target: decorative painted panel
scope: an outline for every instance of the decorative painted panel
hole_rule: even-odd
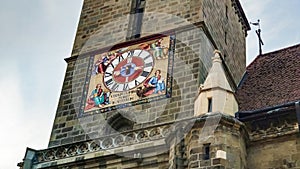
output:
[[[90,56],[89,67],[84,88],[84,92],[80,108],[80,116],[89,114],[109,112],[109,111],[159,100],[162,99],[171,97],[172,85],[172,74],[175,45],[175,35],[161,35],[154,37],[144,38],[138,41],[134,41],[121,45],[119,48],[113,47],[108,50],[99,50],[99,52],[95,52]]]

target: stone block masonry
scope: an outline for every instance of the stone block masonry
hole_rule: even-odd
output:
[[[204,22],[208,29],[210,35],[211,41],[214,41],[215,48],[220,50],[231,73],[236,86],[239,82],[244,72],[246,62],[245,53],[245,41],[246,31],[250,29],[248,22],[244,16],[242,10],[237,7],[239,3],[235,0],[214,1],[208,0],[185,0],[166,1],[146,0],[145,11],[141,28],[141,36],[146,36],[151,34],[158,33],[188,25]],[[110,0],[106,1],[100,0],[85,0],[82,10],[73,49],[72,56],[78,55],[85,50],[90,51],[95,48],[82,49],[86,42],[97,33],[101,32],[101,37],[92,44],[98,43],[102,47],[113,45],[122,42],[126,42],[126,35],[128,28],[131,1],[125,0]]]
[[[53,129],[50,140],[49,147],[57,146],[99,137],[111,133],[107,133],[107,120],[115,114],[121,111],[124,116],[131,117],[135,116],[133,128],[136,129],[151,125],[155,125],[192,117],[194,113],[193,107],[199,84],[202,83],[205,78],[209,68],[211,67],[211,60],[210,58],[213,54],[214,47],[211,44],[202,29],[192,29],[176,33],[176,47],[173,71],[173,84],[172,97],[158,102],[153,102],[149,104],[135,106],[102,114],[91,115],[84,117],[79,117],[79,108],[82,97],[82,95],[87,89],[83,88],[87,71],[89,57],[79,57],[75,60],[68,60],[69,63],[67,68],[65,80],[63,85],[63,89],[59,103]],[[200,44],[193,47],[188,47],[196,41],[200,42]]]
[[[142,122],[134,124],[133,128],[136,129],[151,125],[159,124],[191,117],[193,114],[193,103],[200,84],[204,82],[208,71],[211,65],[211,59],[214,49],[218,48],[223,49],[229,49],[224,51],[228,57],[225,61],[235,77],[234,82],[238,81],[242,75],[242,71],[245,67],[242,63],[245,58],[244,54],[234,52],[242,52],[245,50],[244,39],[244,30],[242,21],[237,19],[239,16],[235,13],[236,9],[232,5],[233,2],[229,0],[223,2],[190,0],[186,1],[152,1],[150,0],[146,2],[145,11],[142,28],[142,36],[158,33],[169,30],[174,29],[176,36],[175,56],[174,61],[172,98],[159,102],[150,105],[136,106],[126,110],[124,108],[125,114],[133,115]],[[98,114],[82,118],[78,118],[79,107],[82,96],[86,89],[83,88],[87,72],[89,57],[84,54],[102,48],[111,46],[125,41],[128,27],[130,1],[124,0],[85,0],[79,22],[71,59],[67,59],[68,65],[54,124],[49,144],[50,147],[66,144],[93,138],[107,134],[105,129],[108,125],[104,122],[117,113],[116,111],[105,114]],[[235,50],[225,46],[222,28],[229,25],[237,29],[230,32],[236,35],[228,39],[228,43],[239,42],[239,50]],[[217,19],[221,12],[226,10],[226,5],[229,10],[227,23],[221,15],[222,20]]]
[[[219,49],[228,69],[228,74],[232,79],[232,85],[235,86],[242,76],[245,66],[245,34],[246,30],[244,21],[234,5],[235,0],[218,1],[202,0],[181,0],[167,1],[147,0],[145,7],[141,29],[141,37],[163,33],[176,35],[175,52],[173,67],[172,97],[171,98],[102,113],[96,113],[81,117],[79,115],[80,104],[87,89],[84,88],[91,56],[99,49],[109,48],[117,44],[126,42],[126,38],[130,24],[130,6],[133,1],[123,0],[85,0],[82,9],[71,57],[66,60],[68,64],[48,147],[52,149],[63,146],[74,145],[110,136],[119,132],[136,131],[155,126],[163,126],[194,117],[194,101],[198,93],[198,88],[204,81],[211,66],[211,58],[215,49]],[[184,161],[185,155],[183,150],[177,151],[183,146],[173,145],[175,154],[171,165],[167,164],[169,152],[156,157],[145,159],[139,166],[135,161],[123,159],[120,165],[120,158],[115,158],[116,162],[101,163],[99,168],[117,168],[121,166],[128,168],[138,168],[142,166],[146,168],[165,168],[178,165],[192,168],[198,166],[204,168],[211,165],[221,168],[229,165],[228,161],[215,157],[209,161],[199,161],[201,154],[190,154],[192,159],[198,159],[198,161],[190,161],[188,165]],[[118,123],[129,128],[118,131],[114,125]],[[194,147],[185,138],[184,144]],[[110,140],[103,140],[103,144],[111,144]],[[213,146],[222,149],[222,143]],[[232,152],[238,151],[233,148],[227,151]],[[235,163],[244,163],[244,159]],[[91,162],[90,168],[95,167]],[[222,139],[221,135],[215,139]],[[137,136],[143,137],[140,132]],[[136,138],[127,136],[126,138]]]

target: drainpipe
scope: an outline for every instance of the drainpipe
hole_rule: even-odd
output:
[[[256,118],[271,114],[277,112],[273,110],[279,110],[283,108],[289,107],[295,105],[296,107],[296,103],[299,103],[300,101],[295,101],[297,102],[290,102],[280,105],[269,107],[261,109],[250,111],[243,111],[235,113],[235,117],[241,121],[246,121],[253,118]],[[299,119],[298,120],[299,122]]]
[[[298,124],[298,129],[300,133],[300,101],[296,101],[298,102],[295,102],[296,112]]]
[[[32,169],[33,162],[36,155],[36,150],[35,150],[28,148],[27,148],[25,156],[23,160],[24,164],[23,162],[23,169]]]

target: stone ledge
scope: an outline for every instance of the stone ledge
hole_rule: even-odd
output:
[[[156,147],[163,146],[167,144],[164,139],[160,139],[160,140],[151,141],[151,143],[147,142],[146,143],[142,143],[116,148],[111,149],[107,150],[101,150],[96,152],[92,152],[84,154],[71,157],[62,158],[57,160],[46,162],[42,162],[34,165],[33,168],[37,169],[38,168],[43,168],[47,167],[54,166],[62,165],[80,161],[85,160],[95,159],[95,158],[108,156],[118,154],[126,154],[124,153],[132,154],[132,158],[135,158],[134,153],[136,149],[137,151],[137,146],[141,149],[151,148]]]

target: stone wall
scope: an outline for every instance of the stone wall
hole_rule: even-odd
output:
[[[260,169],[270,168],[275,169],[291,168],[296,169],[300,169],[300,140],[299,129],[297,120],[295,106],[288,107],[290,108],[277,109],[275,114],[271,114],[267,119],[266,117],[256,118],[255,121],[250,122],[249,120],[246,124],[250,130],[249,131],[250,141],[247,149],[248,157],[247,155],[248,167],[249,169],[253,168]]]
[[[173,75],[173,84],[172,97],[167,99],[122,109],[105,113],[79,117],[79,108],[83,93],[87,90],[83,87],[85,83],[89,59],[90,58],[82,55],[73,60],[68,60],[68,65],[62,91],[50,140],[49,147],[57,146],[99,137],[105,135],[109,134],[107,128],[111,127],[108,121],[118,113],[134,122],[133,129],[137,129],[187,118],[192,117],[194,113],[194,100],[197,94],[199,84],[203,82],[211,65],[211,58],[213,55],[214,48],[202,30],[203,29],[193,28],[191,30],[187,30],[175,32],[176,36],[176,48],[174,60]]]
[[[219,29],[219,24],[223,25],[225,22],[210,22],[214,19],[207,19],[207,24],[202,23],[203,9],[209,16],[214,14],[215,10],[209,11],[205,8],[212,8],[208,2],[195,0],[181,1],[147,1],[145,9],[144,21],[142,27],[142,36],[157,33],[175,28],[176,42],[174,64],[172,97],[164,100],[110,112],[82,117],[79,117],[79,108],[82,97],[86,89],[84,89],[89,61],[89,55],[85,53],[114,45],[121,42],[125,42],[129,19],[130,1],[124,0],[85,0],[82,10],[72,54],[73,57],[67,59],[68,64],[54,124],[49,143],[49,147],[53,147],[91,139],[110,134],[107,129],[111,126],[106,122],[119,113],[134,122],[133,129],[137,129],[150,126],[188,118],[193,116],[194,100],[198,90],[199,84],[203,83],[206,77],[208,71],[211,66],[211,59],[215,47],[210,36],[220,45],[223,44]],[[237,26],[238,32],[234,35],[238,38],[231,41],[238,41],[244,37],[241,26]],[[237,58],[229,58],[230,62],[239,62],[245,58],[245,55],[233,54],[229,54],[233,56],[240,56]],[[241,25],[235,18],[232,11],[232,26]],[[235,70],[244,69],[244,65],[237,64],[230,70]],[[218,0],[213,3],[219,5],[213,7],[224,9],[226,4],[221,5]],[[239,72],[235,72],[236,80],[240,78],[242,74]],[[241,49],[234,51],[243,51],[246,46],[241,46]],[[212,26],[217,27],[212,30]],[[232,1],[226,1],[227,4]],[[211,33],[207,33],[208,29]],[[240,45],[244,45],[241,41]]]
[[[236,8],[235,8],[232,0],[224,0],[220,1],[216,0],[203,0],[203,19],[208,28],[209,31],[215,42],[217,46],[218,50],[220,50],[222,54],[226,64],[228,67],[233,77],[236,84],[238,84],[245,70],[246,64],[246,42],[245,40],[246,32],[243,28],[240,17],[237,14]]]
[[[206,117],[201,123],[201,120],[196,122],[190,133],[186,136],[186,144],[188,168],[192,168],[207,169],[212,167],[225,169],[226,168],[240,168],[238,169],[246,168],[247,164],[246,158],[247,156],[246,145],[247,139],[247,135],[242,124],[234,120],[234,118],[228,117],[220,114],[216,114],[210,117]],[[220,118],[220,122],[216,124],[216,130],[212,130],[213,125],[209,125],[204,123],[211,123],[212,118],[216,119]],[[204,149],[207,148],[208,152]],[[210,134],[206,133],[210,131]]]
[[[207,27],[212,39],[216,43],[216,47],[223,53],[227,65],[237,85],[243,75],[246,63],[245,40],[246,31],[242,23],[243,20],[234,4],[236,0],[217,1],[215,0],[179,0],[165,1],[147,0],[146,2],[141,33],[144,36],[186,26],[204,22]],[[83,6],[81,15],[73,48],[72,56],[74,56],[103,47],[126,41],[126,36],[129,24],[131,1],[125,0],[110,0],[106,1],[100,0],[85,0]],[[92,42],[93,46],[83,47]]]
[[[248,158],[247,156],[248,164],[248,168],[262,169],[269,168],[276,169],[291,168],[295,169],[300,168],[300,137],[295,134],[293,135],[289,135],[274,139],[266,139],[256,142],[252,143],[250,147],[248,149]]]
[[[131,1],[125,0],[85,0],[82,9],[75,39],[72,54],[72,56],[80,55],[79,54],[87,51],[82,51],[82,49],[85,44],[90,38],[96,34],[105,34],[106,37],[102,37],[102,38],[96,39],[100,46],[104,47],[110,45],[114,43],[121,42],[125,41],[126,33],[129,19],[128,16],[130,9]],[[107,37],[111,40],[109,42],[105,42],[104,43],[104,39],[107,41]],[[88,50],[93,50],[92,48]]]

